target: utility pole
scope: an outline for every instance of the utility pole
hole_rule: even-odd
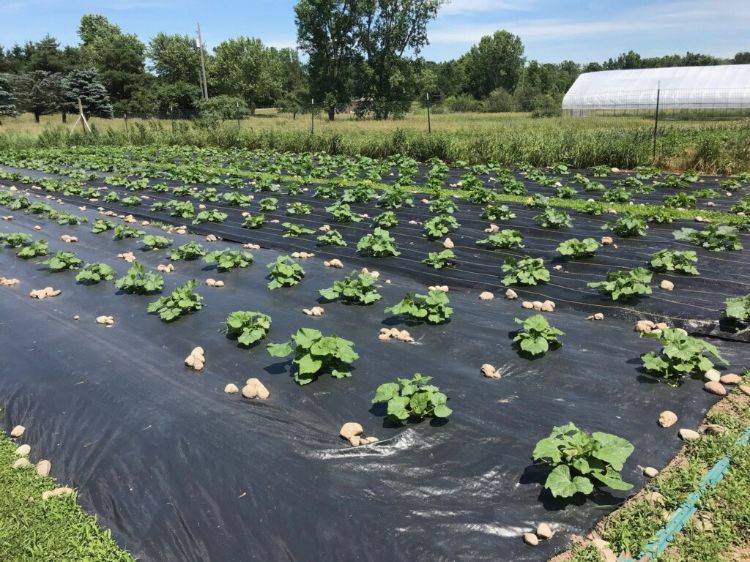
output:
[[[311,134],[314,134],[314,99],[315,98],[311,99]]]
[[[203,99],[208,99],[208,94],[206,73],[204,55],[204,50],[202,38],[201,33],[200,25],[198,22],[197,27],[197,46],[199,50],[201,68],[199,73],[201,78],[201,87],[202,95]]]
[[[431,123],[430,102],[430,96],[428,91],[426,94],[427,109],[428,129],[428,133],[431,133]]]

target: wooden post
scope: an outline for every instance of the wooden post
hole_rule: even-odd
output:
[[[427,106],[427,110],[428,128],[428,133],[431,133],[431,123],[430,102],[430,96],[428,91],[426,95]]]
[[[203,98],[207,100],[208,98],[207,80],[204,56],[202,39],[200,25],[198,22],[197,27],[198,43],[200,59],[201,68],[202,88],[202,92]]]
[[[657,87],[657,93],[655,113],[655,123],[654,127],[653,140],[652,159],[655,163],[656,155],[656,150],[658,127],[659,116],[660,96],[660,81]]]
[[[70,133],[72,134],[79,122],[83,122],[84,132],[89,131],[87,132],[92,133],[91,129],[86,118],[83,110],[81,98],[79,96],[78,101],[78,116],[75,122],[71,128]]]
[[[314,99],[315,98],[311,99],[311,134],[315,135],[314,134]]]

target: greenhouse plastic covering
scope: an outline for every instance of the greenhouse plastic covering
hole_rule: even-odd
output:
[[[563,100],[563,110],[632,109],[650,109],[656,107],[657,95],[659,90],[659,107],[665,109],[724,109],[750,107],[750,64],[744,65],[728,65],[620,70],[593,72],[581,74],[568,91]]]

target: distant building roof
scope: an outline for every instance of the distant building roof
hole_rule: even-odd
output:
[[[562,104],[563,110],[626,109],[646,109],[656,106],[657,89],[660,89],[660,108],[750,108],[750,64],[738,65],[724,65],[620,70],[593,72],[581,74],[565,95]]]

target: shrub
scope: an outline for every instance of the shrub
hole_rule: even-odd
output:
[[[192,260],[196,260],[206,255],[206,252],[202,245],[194,241],[190,241],[182,245],[173,248],[169,255],[170,259],[174,261],[179,260],[184,260],[188,261]]]
[[[299,283],[305,275],[304,269],[290,258],[287,256],[278,256],[276,261],[267,265],[267,268],[270,270],[268,288],[272,290],[282,287],[290,287]]]
[[[47,265],[51,271],[59,271],[79,269],[83,263],[75,254],[74,252],[66,251],[59,251],[48,260],[44,261],[43,264]]]
[[[725,225],[709,225],[705,230],[700,231],[690,228],[683,228],[673,232],[674,238],[678,240],[685,240],[697,245],[708,249],[712,251],[741,250],[743,247],[739,239],[737,228]]]
[[[248,311],[236,311],[229,314],[225,323],[225,332],[227,336],[238,341],[239,344],[244,346],[249,347],[256,343],[265,337],[270,329],[272,321],[270,316],[258,312]]]
[[[543,355],[551,348],[555,348],[562,345],[556,337],[564,335],[564,332],[550,325],[544,316],[537,314],[523,320],[516,318],[515,322],[523,327],[514,338],[513,341],[518,343],[521,350],[526,353],[533,356]]]
[[[572,238],[565,241],[558,245],[557,250],[559,254],[565,257],[576,258],[584,258],[593,256],[600,246],[599,242],[592,238],[587,238],[580,240],[576,238]]]
[[[372,403],[387,402],[387,414],[392,420],[404,422],[408,419],[420,420],[426,418],[448,418],[453,411],[446,404],[448,397],[436,386],[427,384],[433,379],[417,373],[411,379],[397,378],[395,382],[382,384],[376,390]]]
[[[161,320],[167,322],[173,321],[186,314],[194,312],[201,309],[203,300],[202,296],[193,291],[197,282],[193,279],[174,289],[174,290],[168,297],[162,297],[148,305],[147,310],[150,313],[158,313]]]
[[[663,249],[655,253],[651,254],[650,266],[654,271],[661,272],[678,272],[693,275],[700,275],[695,265],[698,260],[696,252],[692,251],[682,251],[667,249]]]
[[[394,239],[387,230],[376,227],[373,232],[362,237],[357,244],[357,251],[362,254],[377,257],[397,256],[401,254],[397,249]]]
[[[663,346],[659,353],[651,352],[646,353],[641,356],[643,367],[649,372],[663,378],[668,382],[673,383],[679,382],[683,377],[695,373],[704,373],[714,366],[713,362],[703,354],[708,354],[724,364],[728,364],[720,355],[717,348],[704,340],[688,336],[687,331],[676,328],[666,328],[668,329],[654,331],[643,335],[647,337],[657,338]]]
[[[389,312],[397,315],[404,314],[417,321],[423,321],[430,324],[439,324],[447,322],[454,311],[449,305],[449,300],[448,296],[445,292],[437,290],[430,290],[427,295],[406,293],[404,297],[400,302],[393,306],[385,309],[385,312]]]
[[[608,433],[596,432],[589,434],[579,429],[571,422],[563,426],[554,427],[550,435],[537,443],[532,454],[532,458],[545,464],[552,468],[543,486],[550,491],[554,497],[571,497],[578,493],[589,494],[593,492],[594,487],[605,486],[615,490],[628,491],[633,487],[623,480],[621,474],[624,464],[635,448],[625,439]]]
[[[550,281],[550,273],[544,266],[542,258],[533,258],[529,256],[525,256],[519,260],[513,257],[506,258],[502,266],[502,272],[507,274],[502,280],[503,285],[512,285],[517,284],[531,286]]]
[[[209,253],[204,257],[204,261],[209,264],[216,263],[218,271],[230,271],[237,268],[246,268],[254,261],[254,257],[252,253],[244,251],[226,249],[221,251],[213,251]]]
[[[76,281],[83,284],[96,284],[104,280],[108,281],[114,279],[115,275],[115,270],[107,264],[98,262],[87,264],[76,276]]]
[[[638,267],[630,270],[618,271],[609,271],[604,281],[588,283],[587,287],[598,289],[601,293],[609,295],[613,301],[619,300],[620,298],[629,299],[637,296],[648,295],[652,293],[649,283],[651,282],[652,274],[646,269],[642,267]]]
[[[146,271],[143,265],[139,263],[134,263],[124,276],[118,279],[115,283],[116,288],[128,294],[146,294],[160,291],[163,287],[164,281],[162,277],[155,273]]]
[[[294,351],[294,357],[293,362],[296,367],[293,375],[295,382],[301,385],[309,384],[321,374],[328,373],[335,378],[345,378],[351,376],[351,363],[360,357],[355,351],[353,342],[336,336],[325,336],[318,330],[307,328],[301,328],[292,336],[291,341],[277,344],[268,344],[267,349],[270,355],[274,357],[286,357]]]
[[[492,249],[523,248],[523,237],[520,231],[511,229],[504,229],[494,233],[490,234],[484,239],[478,240],[475,244],[482,246],[487,246]]]
[[[454,259],[455,255],[453,251],[449,249],[438,252],[429,252],[427,258],[421,262],[435,269],[441,269],[447,267],[454,267],[455,265]]]
[[[343,302],[350,304],[356,304],[369,305],[381,299],[381,296],[375,287],[376,279],[373,275],[368,272],[359,272],[354,271],[343,279],[335,281],[332,287],[319,290],[321,296],[328,300],[334,300],[339,299]]]
[[[144,246],[147,250],[156,250],[165,248],[169,246],[172,242],[171,240],[163,236],[151,235],[145,235],[142,241]]]

